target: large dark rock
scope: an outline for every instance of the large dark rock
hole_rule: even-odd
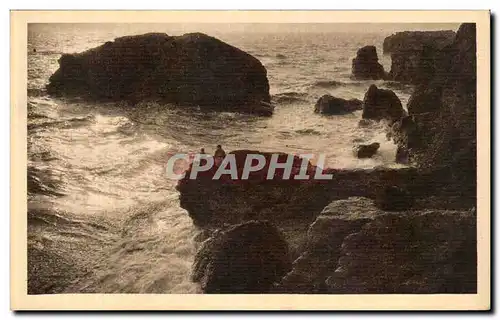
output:
[[[371,85],[365,94],[363,102],[363,109],[362,118],[367,119],[380,120],[385,119],[391,122],[396,121],[405,115],[405,111],[397,95],[393,91],[386,89],[380,89],[375,85]]]
[[[475,202],[476,192],[476,36],[475,24],[462,24],[459,29],[452,43],[439,51],[435,57],[435,69],[431,78],[425,83],[418,86],[408,103],[408,112],[411,117],[400,134],[395,134],[398,138],[397,142],[399,146],[408,150],[410,161],[424,171],[435,171],[440,172],[439,178],[443,184],[443,192],[461,194],[464,199],[468,198],[471,202]]]
[[[59,69],[50,77],[47,89],[50,94],[58,95],[63,94],[80,95],[99,99],[124,100],[135,102],[147,99],[159,99],[169,102],[245,111],[268,114],[273,112],[266,103],[270,103],[269,86],[266,70],[259,60],[247,53],[217,39],[201,33],[192,33],[179,36],[170,36],[160,33],[150,33],[142,35],[121,37],[85,52],[73,54],[63,54],[59,60]]]
[[[366,46],[359,49],[356,56],[352,61],[352,74],[355,79],[366,80],[373,80],[384,79],[386,76],[383,66],[378,62],[378,58],[376,48],[375,46]]]
[[[397,33],[389,37],[384,40],[384,53],[391,53],[391,69],[389,73],[389,79],[419,85],[427,82],[433,77],[436,70],[440,68],[440,62],[439,53],[453,42],[455,36],[455,32],[449,30],[447,31],[409,32],[405,32]]]
[[[477,293],[477,259],[476,216],[474,211],[425,210],[412,212],[402,212],[380,215],[363,226],[360,231],[347,236],[344,240],[336,269],[326,281],[329,293],[357,293],[361,294],[398,293],[418,294],[447,293]]]
[[[474,210],[451,211],[447,210],[421,210],[386,213],[375,206],[372,200],[359,197],[352,197],[348,199],[334,201],[329,204],[309,227],[303,253],[293,262],[292,269],[272,290],[277,293],[335,293],[340,294],[361,293],[476,293],[476,216]]]
[[[292,269],[274,288],[274,292],[289,293],[326,293],[326,278],[333,273],[336,267],[344,238],[349,235],[360,230],[363,225],[372,220],[381,212],[378,209],[374,208],[370,199],[353,197],[349,199],[334,201],[327,205],[313,223],[308,227],[306,242],[303,253],[294,261]]]
[[[418,85],[429,81],[433,77],[436,66],[435,67],[436,48],[429,46],[425,46],[419,50],[401,50],[391,54],[391,69],[388,76],[391,80]]]
[[[314,112],[317,113],[333,115],[342,114],[353,112],[358,110],[362,110],[362,101],[358,99],[352,99],[348,100],[331,96],[327,94],[322,96],[317,102],[315,106]]]
[[[267,222],[252,221],[234,226],[225,231],[219,231],[203,243],[196,256],[192,275],[193,281],[200,283],[204,293],[268,293],[274,282],[279,280],[283,275],[291,269],[291,263],[288,250],[288,245],[277,228]]]
[[[455,36],[455,32],[451,30],[443,30],[441,31],[410,31],[398,32],[385,38],[383,44],[383,53],[386,54],[409,50],[416,51],[420,51],[425,46],[433,46],[440,49],[452,43]]]
[[[380,147],[380,143],[375,142],[367,145],[362,145],[364,144],[354,146],[353,149],[354,155],[358,158],[371,158],[377,151]]]

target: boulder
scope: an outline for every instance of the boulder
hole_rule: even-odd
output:
[[[277,281],[291,269],[291,263],[288,250],[288,245],[277,228],[267,222],[259,221],[251,221],[233,226],[227,230],[218,232],[203,243],[195,258],[192,277],[193,281],[199,283],[204,293],[265,293],[269,292],[274,282]]]
[[[374,122],[368,119],[360,119],[358,123],[358,127],[362,128],[364,127],[368,127],[372,125],[373,123]]]
[[[409,51],[407,50],[417,51],[421,50],[425,45],[429,46],[433,46],[440,49],[452,43],[455,36],[455,32],[451,30],[442,30],[438,31],[410,31],[398,32],[385,38],[383,44],[383,53],[388,54],[403,51]]]
[[[377,51],[375,46],[366,46],[359,49],[356,56],[352,61],[352,74],[355,79],[364,80],[376,80],[383,79],[386,77],[384,69],[382,65],[378,61]]]
[[[294,261],[292,269],[275,287],[273,292],[280,293],[326,293],[325,281],[327,276],[333,273],[336,267],[344,238],[350,234],[359,231],[364,224],[373,220],[380,211],[374,207],[370,199],[355,197],[343,200],[333,201],[324,208],[321,213],[309,227],[307,231],[307,238],[304,251],[299,258]]]
[[[322,96],[317,102],[315,106],[314,112],[317,113],[335,115],[339,114],[343,114],[353,112],[358,110],[362,110],[362,101],[358,99],[352,99],[348,100],[331,96],[327,94]]]
[[[370,158],[376,153],[380,146],[380,143],[375,142],[367,145],[362,145],[364,144],[354,146],[353,149],[354,155],[358,158]]]
[[[365,94],[363,102],[363,109],[362,118],[367,119],[380,120],[385,119],[391,122],[393,122],[399,119],[405,115],[405,111],[398,97],[393,91],[385,89],[380,89],[375,85],[371,85]]]
[[[50,77],[47,92],[54,95],[77,95],[91,98],[118,101],[124,100],[134,103],[144,100],[156,99],[174,103],[196,105],[235,111],[245,111],[268,114],[273,111],[266,105],[270,102],[269,87],[266,69],[258,59],[239,49],[210,36],[200,33],[192,33],[179,36],[171,36],[161,33],[150,33],[141,35],[121,37],[95,48],[80,53],[70,54],[63,54],[59,60],[59,69]]]
[[[389,213],[376,216],[373,220],[365,224],[359,231],[344,238],[336,269],[326,280],[328,293],[385,294],[392,293],[411,294],[477,293],[477,257],[476,216],[473,211],[429,210],[422,211]]]
[[[476,293],[476,217],[475,210],[438,210],[434,209],[406,210],[388,213],[378,208],[372,200],[361,197],[351,197],[347,199],[332,201],[309,227],[303,253],[292,263],[292,269],[273,287],[273,293],[331,294],[376,293]]]

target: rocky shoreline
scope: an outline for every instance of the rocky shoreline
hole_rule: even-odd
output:
[[[415,71],[420,79],[405,111],[394,92],[370,87],[362,103],[363,118],[387,122],[388,137],[398,145],[398,158],[407,161],[411,166],[404,169],[341,170],[323,169],[324,173],[333,174],[332,180],[266,180],[264,173],[256,172],[250,181],[238,180],[229,183],[208,177],[192,180],[185,178],[178,183],[181,203],[201,231],[200,246],[193,272],[193,280],[199,282],[203,291],[209,293],[439,293],[474,293],[477,289],[476,259],[475,160],[475,24],[463,24],[450,43],[430,53],[424,45],[421,50],[432,55],[433,62]],[[328,96],[319,100],[315,112],[346,112],[347,101]],[[235,151],[241,155],[250,153],[265,154],[257,151]],[[236,251],[237,243],[242,243],[242,247]],[[395,59],[392,70],[400,60]],[[375,65],[375,73],[382,74]]]
[[[370,121],[384,121],[388,136],[399,147],[394,160],[409,166],[401,169],[376,168],[369,170],[350,170],[319,168],[311,163],[306,167],[310,178],[299,180],[283,178],[284,172],[278,170],[270,181],[266,177],[268,166],[253,172],[244,180],[239,170],[236,178],[213,179],[215,171],[210,169],[189,180],[192,166],[178,183],[180,202],[200,231],[197,241],[199,248],[193,267],[193,279],[207,293],[471,293],[477,292],[476,257],[476,24],[462,24],[457,32],[416,33],[408,32],[389,36],[384,43],[384,53],[391,53],[392,63],[390,72],[383,71],[374,45],[361,47],[352,61],[352,77],[361,80],[390,80],[413,84],[415,88],[406,109],[393,91],[370,86],[363,100],[347,100],[327,95],[319,99],[313,112],[334,115],[363,110],[359,125],[370,125]],[[47,90],[52,95],[85,95],[93,99],[126,100],[133,103],[149,99],[271,116],[272,112],[266,68],[256,58],[215,38],[197,33],[175,37],[159,34],[124,37],[79,54],[64,54],[59,61],[60,67],[51,77]],[[269,160],[273,154],[256,150],[235,150],[228,154],[235,156],[237,167],[242,168],[248,154],[258,154]],[[380,145],[356,146],[357,157],[371,157]],[[315,179],[313,173],[319,171],[333,177],[325,180]],[[294,155],[293,166],[299,169],[302,158]],[[278,158],[283,162],[289,155],[281,153]]]

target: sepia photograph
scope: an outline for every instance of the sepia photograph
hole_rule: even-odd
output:
[[[15,75],[12,110],[13,156],[22,160],[12,162],[24,179],[12,188],[19,205],[13,205],[11,215],[21,219],[15,230],[25,230],[14,243],[22,247],[11,255],[19,264],[11,287],[29,299],[88,298],[94,295],[129,294],[127,299],[148,299],[148,294],[168,294],[202,309],[195,297],[225,300],[229,309],[233,295],[296,301],[301,297],[340,297],[347,299],[380,296],[389,307],[388,294],[410,305],[413,298],[447,297],[473,309],[489,309],[489,85],[489,11],[475,11],[457,18],[400,20],[384,19],[360,20],[354,11],[352,21],[290,19],[259,21],[213,19],[208,21],[166,19],[137,22],[126,18],[83,22],[78,19],[25,19],[24,28],[12,29],[26,37],[17,61],[26,70]],[[161,304],[144,308],[169,309],[180,306]],[[484,179],[478,179],[481,158]],[[94,300],[84,308],[99,308]],[[487,145],[478,158],[480,142]],[[430,303],[429,308],[447,307]]]

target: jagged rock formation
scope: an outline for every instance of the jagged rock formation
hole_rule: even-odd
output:
[[[354,155],[358,158],[370,158],[376,153],[380,146],[380,143],[375,142],[367,145],[362,145],[364,144],[354,146],[353,149]]]
[[[418,84],[424,83],[429,80],[432,76],[435,62],[434,58],[437,51],[434,47],[429,46],[425,46],[419,50],[406,49],[408,50],[401,49],[401,50],[391,54],[391,69],[388,76],[391,80],[403,82],[403,83]]]
[[[398,32],[385,38],[383,44],[383,54],[388,54],[406,50],[419,51],[425,46],[433,46],[439,49],[444,47],[452,43],[455,36],[455,32],[451,30],[444,30],[442,31],[410,31]]]
[[[208,293],[268,293],[272,285],[291,269],[291,263],[288,250],[288,245],[277,228],[267,222],[255,221],[250,221],[232,227],[227,230],[217,232],[210,238],[203,243],[196,256],[192,275],[193,281],[200,283],[203,292]]]
[[[434,171],[436,175],[436,183],[442,183],[443,191],[461,194],[473,203],[476,195],[476,43],[476,33],[475,24],[462,24],[459,29],[453,42],[439,51],[435,56],[434,70],[430,75],[429,80],[418,86],[408,103],[408,109],[409,117],[402,117],[397,125],[393,126],[393,137],[399,147],[408,150],[409,160],[424,171]]]
[[[429,71],[420,81],[408,104],[408,115],[402,108],[401,103],[392,91],[371,86],[365,96],[363,118],[389,121],[391,138],[398,144],[398,157],[417,166],[412,168],[398,169],[346,170],[322,169],[322,174],[332,174],[332,179],[318,180],[313,178],[294,180],[302,161],[297,157],[293,159],[294,168],[291,180],[282,179],[283,171],[278,172],[271,181],[266,179],[267,167],[252,173],[249,180],[242,180],[240,170],[237,179],[213,180],[214,171],[206,172],[194,180],[186,178],[179,182],[180,201],[195,223],[206,230],[266,220],[280,230],[289,247],[289,254],[294,261],[286,274],[281,280],[273,280],[274,284],[264,283],[269,293],[475,293],[477,289],[476,186],[476,32],[474,24],[462,24],[452,43],[433,53]],[[218,273],[209,267],[211,258],[200,258],[200,266],[195,265],[197,282],[204,283],[212,273],[218,279],[230,276],[222,263]],[[246,249],[214,251],[210,248],[201,250],[201,257],[224,256],[226,261],[239,256],[239,252]],[[272,154],[246,150],[235,151],[237,167],[242,167],[249,153],[263,154],[268,161]],[[262,253],[271,252],[270,247],[283,248],[279,241],[272,240]],[[317,168],[308,162],[307,173],[312,176]],[[279,154],[283,163],[287,155]],[[233,288],[231,292],[247,289]]]
[[[384,79],[386,76],[383,66],[378,62],[378,57],[377,52],[375,46],[366,46],[359,49],[356,56],[352,61],[352,74],[355,79],[364,80],[375,80]]]
[[[73,54],[63,54],[59,60],[60,67],[50,78],[47,90],[50,94],[59,95],[65,94],[78,95],[99,99],[122,100],[134,102],[150,99],[157,99],[180,104],[190,104],[237,111],[245,111],[268,114],[273,112],[265,105],[270,102],[269,87],[266,70],[259,60],[247,53],[217,39],[201,33],[192,33],[179,36],[170,36],[160,33],[150,33],[142,35],[121,37],[85,52]]]
[[[316,103],[314,111],[316,113],[335,115],[343,114],[353,112],[358,110],[362,110],[362,101],[358,99],[352,99],[348,100],[331,96],[327,94],[320,97]]]
[[[380,89],[375,85],[371,85],[365,94],[363,102],[363,109],[362,118],[367,119],[380,120],[385,119],[392,123],[405,115],[405,111],[398,97],[393,91],[386,89]]]
[[[315,178],[317,167],[309,164],[307,171],[309,178],[302,180],[295,180],[294,176],[298,174],[300,170],[293,170],[290,179],[282,179],[283,169],[278,169],[273,179],[267,179],[268,168],[271,153],[246,150],[238,150],[230,153],[236,155],[236,165],[238,169],[238,179],[234,180],[227,175],[221,176],[221,179],[213,179],[216,169],[199,173],[196,179],[189,179],[192,168],[188,170],[184,178],[178,182],[177,189],[180,193],[180,206],[187,210],[196,225],[206,228],[218,228],[228,225],[241,223],[253,220],[267,220],[273,223],[290,220],[308,222],[315,218],[330,201],[351,196],[362,196],[374,199],[378,196],[378,191],[392,185],[397,185],[408,190],[416,198],[426,197],[433,178],[422,175],[412,168],[402,169],[390,169],[382,168],[367,170],[320,169],[320,173],[333,175],[331,179],[320,180]],[[265,156],[267,163],[263,169],[250,173],[248,181],[240,179],[247,154],[260,154]],[[294,156],[295,168],[299,169],[303,159]],[[281,154],[279,160],[280,164],[286,162],[287,154]]]
[[[448,29],[447,31],[406,32],[397,33],[384,39],[384,53],[391,53],[391,69],[388,76],[392,80],[415,84],[419,85],[428,81],[432,78],[436,63],[440,60],[435,58],[441,50],[452,43],[456,33]]]
[[[376,208],[371,200],[363,198],[351,198],[330,203],[310,226],[307,235],[307,244],[303,253],[294,261],[292,269],[274,288],[273,292],[292,293],[472,293],[477,291],[476,251],[476,216],[474,211],[419,210],[388,213]]]

